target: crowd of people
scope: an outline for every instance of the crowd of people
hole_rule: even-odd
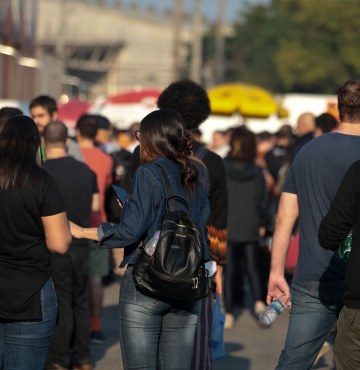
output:
[[[360,369],[360,338],[356,329],[360,289],[356,268],[360,231],[357,218],[360,147],[360,78],[347,81],[338,91],[339,119],[326,112],[318,116],[306,111],[298,117],[295,130],[288,124],[275,133],[263,132],[256,135],[244,125],[213,133],[213,142],[206,146],[201,140],[200,124],[210,115],[210,104],[206,91],[198,84],[189,80],[176,81],[164,89],[157,102],[159,108],[131,126],[126,137],[112,128],[109,118],[95,114],[83,114],[77,121],[74,138],[69,137],[67,127],[59,120],[56,99],[45,95],[36,97],[29,103],[29,117],[13,106],[0,108],[0,221],[0,290],[3,298],[0,302],[0,369],[89,370],[93,369],[90,345],[106,341],[106,335],[101,328],[104,282],[115,273],[121,275],[119,307],[119,338],[124,369],[159,369],[210,370],[212,366],[211,330],[215,295],[221,298],[225,312],[225,329],[234,328],[234,309],[245,304],[245,284],[249,285],[254,317],[262,328],[258,315],[276,298],[292,306],[285,344],[276,369],[310,369],[331,336],[335,336],[335,359],[337,369]],[[202,243],[203,258],[210,276],[216,283],[216,294],[197,301],[187,302],[148,295],[135,287],[132,272],[140,250],[160,227],[166,201],[166,190],[157,169],[159,165],[166,171],[174,192],[187,199],[192,220],[208,243]],[[336,250],[352,228],[354,245],[347,265],[340,260]],[[299,235],[299,254],[295,271],[285,269],[290,241]],[[119,205],[111,184],[121,185],[128,193],[126,203]]]

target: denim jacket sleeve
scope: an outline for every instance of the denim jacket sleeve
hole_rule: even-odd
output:
[[[149,169],[145,166],[140,166],[136,172],[133,179],[133,183],[132,192],[125,203],[119,224],[112,225],[108,223],[102,224],[99,233],[100,238],[99,242],[100,248],[119,248],[137,245],[145,236],[147,231],[150,227],[156,217],[156,212],[161,201],[161,196],[158,182]]]
[[[153,235],[155,231],[160,229],[166,198],[166,191],[162,180],[159,171],[154,168],[154,164],[149,163],[139,167],[134,176],[133,181],[132,192],[128,199],[125,203],[119,224],[113,225],[106,223],[101,225],[98,233],[100,238],[99,245],[102,248],[116,248],[125,247],[129,251],[135,249],[141,240],[145,242]],[[202,242],[203,248],[203,256],[204,260],[209,260],[209,255],[207,244],[207,224],[210,212],[210,205],[206,191],[198,184],[194,193],[190,195],[189,209],[193,220],[201,232],[203,238]],[[170,177],[175,193],[186,198],[181,182],[178,166],[168,159],[161,159],[153,161],[162,164]]]

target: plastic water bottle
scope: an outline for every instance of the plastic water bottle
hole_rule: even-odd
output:
[[[145,251],[147,255],[151,256],[154,254],[158,241],[160,233],[160,230],[157,230],[154,234],[152,238],[147,242],[144,248]]]
[[[284,310],[286,307],[285,303],[283,302],[283,298],[281,295],[281,297],[275,300],[269,305],[260,313],[259,318],[263,324],[267,326],[271,324]]]

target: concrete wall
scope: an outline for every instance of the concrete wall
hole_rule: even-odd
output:
[[[51,90],[56,96],[59,92],[59,86],[61,78],[61,67],[62,61],[59,55],[66,51],[68,45],[122,45],[114,61],[106,72],[98,74],[95,82],[90,88],[91,95],[110,94],[139,85],[147,87],[163,88],[173,80],[174,72],[174,30],[172,16],[168,15],[148,14],[139,13],[129,10],[125,11],[120,8],[110,8],[73,0],[39,0],[39,8],[37,29],[38,55],[42,55],[51,71]],[[189,31],[184,28],[182,35],[183,40],[189,39]],[[181,48],[184,63],[187,54],[184,42]],[[89,72],[79,74],[84,81]],[[53,52],[49,52],[49,44],[54,46]],[[55,50],[61,51],[57,56]]]

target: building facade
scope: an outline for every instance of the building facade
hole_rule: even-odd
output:
[[[135,7],[124,7],[119,5],[107,6],[102,2],[67,0],[38,0],[37,39],[37,56],[48,66],[49,92],[56,97],[65,91],[70,95],[84,94],[90,98],[101,95],[107,95],[138,86],[156,88],[162,88],[169,84],[177,73],[176,68],[184,68],[188,55],[188,45],[191,41],[190,28],[183,22],[179,33],[175,26],[173,13],[156,13],[152,10],[141,11]],[[175,47],[177,49],[178,61],[174,61]]]
[[[24,100],[36,93],[41,77],[41,66],[40,61],[36,60],[35,55],[36,24],[37,8],[37,0],[0,0],[0,74],[1,78],[0,83],[0,98],[5,99],[11,99]]]

